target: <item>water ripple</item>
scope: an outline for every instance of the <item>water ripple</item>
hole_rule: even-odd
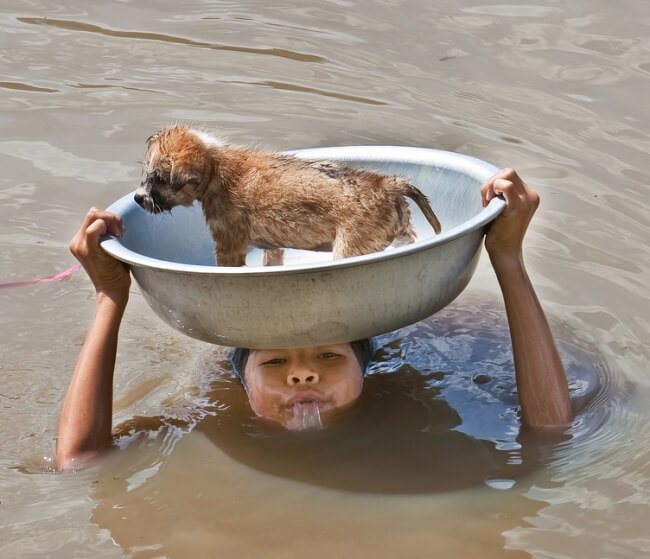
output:
[[[105,184],[115,181],[124,181],[132,168],[117,161],[100,161],[82,158],[74,154],[65,151],[44,141],[29,141],[11,140],[0,143],[0,153],[28,161],[36,168],[49,172],[52,176],[61,177],[73,177],[97,183]]]
[[[0,88],[11,90],[14,90],[30,92],[51,93],[59,93],[60,90],[49,88],[35,86],[28,84],[17,82],[12,82],[0,81]]]
[[[330,97],[338,99],[371,105],[386,105],[389,103],[368,98],[335,92],[294,84],[275,81],[265,81],[263,82],[252,82],[252,84],[264,87],[269,87],[278,90],[291,91],[305,93],[310,93],[326,97]],[[251,84],[251,82],[230,82],[234,83]]]
[[[18,17],[18,21],[27,24],[48,26],[78,32],[88,32],[111,37],[152,41],[170,43],[221,51],[267,55],[303,62],[322,63],[326,60],[318,55],[306,54],[284,49],[274,48],[263,49],[211,43],[193,40],[166,34],[136,31],[120,31],[76,21],[34,17]]]

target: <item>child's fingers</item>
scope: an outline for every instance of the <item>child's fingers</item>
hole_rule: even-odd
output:
[[[523,182],[515,170],[507,167],[498,172],[495,176],[495,178],[500,178],[511,181],[511,182],[516,183],[523,184]]]
[[[481,189],[483,202],[483,206],[487,205],[491,199],[498,195],[506,195],[506,190],[511,191],[515,191],[523,194],[526,190],[526,186],[514,169],[508,168],[504,168],[497,173],[484,184]],[[512,201],[512,195],[509,200]]]
[[[107,212],[103,212],[102,220],[106,223],[106,231],[107,233],[118,237],[122,236],[124,231],[122,219],[118,216]]]
[[[482,201],[483,208],[495,197],[501,194],[504,194],[503,190],[511,188],[511,182],[496,176],[485,182],[481,189]]]
[[[505,168],[493,182],[493,188],[495,193],[503,195],[506,200],[507,205],[512,208],[516,207],[526,207],[530,206],[535,210],[539,204],[539,195],[524,182],[514,170]]]
[[[122,219],[118,216],[104,210],[100,210],[94,209],[94,220],[101,220],[105,223],[106,229],[103,234],[111,234],[117,236],[121,236],[123,233],[123,224]]]
[[[510,182],[512,184],[511,189],[515,191],[518,194],[523,195],[527,194],[529,190],[525,182],[521,178],[515,170],[510,168],[505,168],[498,173],[496,177]]]
[[[103,220],[106,225],[106,230],[104,234],[109,233],[120,237],[123,233],[123,223],[120,217],[112,213],[93,207],[87,213],[82,224],[81,229],[82,231],[86,231],[92,223],[98,220]]]
[[[485,207],[495,195],[494,190],[494,184],[495,177],[492,177],[481,186],[481,190],[482,206]]]
[[[505,199],[507,206],[510,207],[516,202],[517,198],[517,194],[516,190],[515,185],[512,181],[502,178],[498,178],[493,181],[492,189],[493,189],[494,195],[502,195]]]
[[[82,262],[91,254],[96,253],[99,248],[99,236],[106,234],[106,223],[100,219],[96,219],[84,230],[83,235],[77,235],[72,241],[70,245],[71,252]]]
[[[108,233],[121,237],[124,231],[122,221],[120,217],[104,210],[100,210],[93,207],[88,211],[80,228],[69,244],[69,248],[73,255],[78,259],[82,259],[88,256],[90,252],[99,248],[99,237]]]
[[[99,241],[99,237],[106,234],[108,230],[108,225],[104,219],[99,218],[94,221],[87,227],[86,232],[87,239],[89,244],[93,246],[98,245]]]
[[[96,219],[96,214],[99,210],[95,207],[91,207],[85,216],[81,226],[80,229],[82,231],[86,230],[91,223]]]

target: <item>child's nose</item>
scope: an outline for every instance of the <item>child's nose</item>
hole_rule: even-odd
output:
[[[319,375],[314,371],[306,367],[297,367],[291,371],[287,377],[287,384],[290,386],[294,386],[303,384],[307,385],[316,384],[319,382]]]

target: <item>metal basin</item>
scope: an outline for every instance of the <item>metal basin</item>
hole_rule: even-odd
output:
[[[149,305],[165,322],[189,336],[215,344],[255,348],[300,347],[350,341],[387,332],[427,317],[449,304],[465,288],[476,268],[486,225],[504,209],[505,203],[499,199],[492,200],[487,208],[482,208],[479,189],[481,184],[498,170],[493,165],[464,155],[431,149],[384,146],[352,146],[291,151],[300,158],[340,161],[356,166],[405,177],[427,194],[442,225],[442,233],[437,237],[418,209],[412,204],[413,224],[419,238],[413,244],[363,256],[336,260],[328,253],[287,250],[284,266],[261,267],[261,250],[249,249],[246,267],[236,268],[214,266],[214,245],[198,204],[190,208],[176,207],[171,214],[149,215],[133,201],[133,193],[123,197],[107,209],[123,217],[126,231],[121,239],[109,237],[102,241],[103,249],[130,266],[132,273]]]

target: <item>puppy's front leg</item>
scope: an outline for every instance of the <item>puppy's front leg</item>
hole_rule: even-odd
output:
[[[279,266],[283,265],[284,255],[284,249],[280,248],[274,249],[268,249],[264,250],[263,261],[263,266]]]
[[[333,258],[337,259],[363,255],[384,250],[389,245],[391,241],[384,238],[375,231],[365,231],[361,228],[353,227],[345,228],[338,228],[332,249],[333,253]]]
[[[245,266],[246,250],[229,248],[217,245],[216,254],[216,263],[218,266],[237,267]]]

